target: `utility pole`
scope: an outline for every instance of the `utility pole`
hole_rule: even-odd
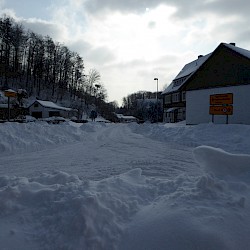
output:
[[[153,79],[157,81],[157,85],[156,98],[156,107],[157,115],[156,120],[158,124],[158,78],[155,78]]]

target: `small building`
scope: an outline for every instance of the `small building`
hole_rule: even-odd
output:
[[[74,110],[70,108],[63,107],[58,105],[57,104],[50,101],[35,100],[29,107],[29,111],[30,115],[38,119],[39,118],[59,117],[69,118],[73,116],[74,116]]]
[[[247,110],[250,104],[250,51],[237,47],[232,42],[231,44],[221,43],[213,52],[204,56],[200,56],[194,61],[185,65],[181,72],[177,76],[163,93],[164,97],[164,121],[169,122],[177,122],[182,120],[186,120],[186,124],[195,124],[212,122],[217,123],[235,123],[250,124],[250,114]],[[217,102],[210,101],[217,97]]]

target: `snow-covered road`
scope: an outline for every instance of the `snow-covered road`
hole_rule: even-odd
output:
[[[81,141],[73,142],[62,145],[55,144],[47,149],[37,150],[20,153],[13,155],[1,156],[1,162],[0,175],[21,176],[25,173],[25,176],[30,177],[41,173],[55,171],[65,171],[71,174],[77,174],[80,178],[85,179],[97,180],[126,172],[134,168],[141,168],[146,176],[171,176],[180,174],[180,172],[187,171],[193,172],[193,169],[196,165],[193,160],[191,148],[173,143],[162,142],[157,140],[151,139],[137,133],[132,132],[129,126],[125,124],[92,124],[92,126],[86,124],[81,127],[84,134]]]
[[[78,124],[67,122],[57,125],[37,122],[25,124],[7,123],[0,125],[0,249],[13,250],[53,249],[70,250],[149,250],[182,249],[223,250],[248,249],[250,242],[249,238],[250,224],[250,126],[242,125],[225,125],[203,124],[195,126],[187,126],[183,124],[112,124],[96,123]]]

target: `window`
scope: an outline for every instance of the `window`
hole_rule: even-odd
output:
[[[176,93],[172,94],[172,101],[175,102],[180,102],[180,93]]]
[[[35,103],[34,106],[34,108],[38,108],[39,104],[38,106],[38,103]]]
[[[167,104],[171,103],[171,94],[167,95],[165,97],[165,103]]]
[[[186,101],[186,92],[184,90],[182,93],[182,101]]]
[[[172,87],[176,87],[180,85],[181,85],[182,81],[181,83],[181,79],[176,80],[174,82],[174,86]]]
[[[174,86],[172,87],[177,87],[181,85],[186,79],[188,77],[184,77],[182,78],[181,78],[174,80]]]

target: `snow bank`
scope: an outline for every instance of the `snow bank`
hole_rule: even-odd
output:
[[[130,124],[130,128],[136,133],[142,134],[151,138],[163,141],[169,143],[176,143],[184,145],[190,147],[195,147],[203,145],[212,146],[212,147],[221,148],[230,152],[239,153],[245,153],[250,154],[250,142],[249,138],[250,132],[250,126],[246,125],[228,124],[201,124],[192,126],[188,126],[184,123],[174,124],[146,124]]]
[[[249,202],[249,183],[243,182],[235,183],[222,180],[208,174],[196,177],[191,177],[184,174],[172,179],[151,178],[143,176],[140,169],[134,169],[124,174],[99,181],[83,181],[76,176],[61,172],[56,172],[52,174],[44,174],[31,178],[1,176],[0,181],[0,219],[4,226],[0,227],[0,241],[2,246],[11,247],[10,249],[34,249],[98,249],[102,250],[123,249],[173,249],[178,250],[213,249],[220,250],[247,249],[249,245],[250,215]]]
[[[29,243],[33,241],[32,248],[37,241],[37,247],[44,249],[115,249],[121,235],[122,229],[122,224],[129,220],[138,210],[140,205],[145,204],[154,197],[151,187],[147,185],[140,169],[136,169],[128,173],[115,177],[96,182],[88,181],[82,181],[76,176],[61,172],[57,172],[53,174],[43,174],[34,178],[17,177],[11,178],[3,175],[0,179],[0,216],[5,222],[5,227],[0,227],[0,241],[1,246],[10,246],[10,242],[14,242],[16,247],[10,249],[20,249],[19,246],[23,249],[29,249]],[[12,227],[13,218],[15,218],[16,224]]]
[[[249,245],[250,217],[249,205],[250,193],[250,155],[242,155],[230,154],[220,149],[216,149],[211,147],[202,146],[194,149],[194,155],[197,162],[209,172],[197,177],[192,177],[185,175],[180,176],[171,181],[159,181],[159,186],[161,186],[161,195],[158,194],[156,201],[144,207],[137,213],[132,222],[128,224],[121,242],[118,249],[134,249],[138,250],[149,249],[171,249],[178,250],[189,249],[193,249],[211,250],[209,249],[224,250],[248,249]],[[228,175],[232,178],[219,178],[227,176]]]
[[[87,133],[95,131],[95,126],[87,124],[80,125],[76,126],[70,122],[66,122],[59,124],[49,124],[45,122],[25,123],[16,123],[12,122],[10,123],[6,123],[0,124],[0,156],[12,153],[24,153],[26,152],[42,150],[51,146],[67,144],[76,142],[81,141],[85,138]]]
[[[220,176],[231,175],[233,176],[243,174],[250,172],[250,155],[242,154],[231,154],[221,149],[211,147],[207,146],[200,146],[196,148],[195,148],[193,152],[194,153],[194,157],[197,162],[200,166],[204,167],[206,171],[208,171]]]
[[[225,250],[248,249],[250,242],[249,236],[250,228],[250,190],[249,155],[227,153],[223,150],[248,152],[250,148],[249,143],[249,126],[233,125],[218,125],[180,126],[172,127],[158,124],[154,125],[116,125],[127,128],[125,130],[101,130],[106,124],[86,124],[80,125],[67,123],[58,125],[40,124],[22,124],[8,123],[0,125],[1,147],[1,160],[8,159],[4,154],[26,151],[40,150],[51,145],[59,145],[86,140],[86,148],[98,142],[102,136],[108,137],[99,144],[100,148],[110,148],[116,155],[115,147],[120,146],[119,151],[127,144],[126,151],[137,140],[145,140],[145,144],[151,141],[134,134],[124,134],[130,138],[121,145],[114,138],[121,133],[128,132],[130,127],[135,133],[142,134],[170,143],[198,146],[193,152],[194,157],[200,167],[191,168],[194,174],[184,170],[192,164],[196,166],[195,162],[181,158],[181,154],[185,155],[183,149],[191,153],[184,147],[179,147],[177,152],[168,147],[171,157],[181,159],[181,168],[177,175],[170,172],[164,177],[144,176],[142,170],[137,168],[123,174],[96,181],[84,180],[78,176],[61,171],[45,173],[36,172],[29,178],[24,170],[22,177],[0,176],[0,249],[24,249],[29,250],[38,249],[107,250],[139,249],[210,250]],[[100,165],[96,165],[96,170],[116,173],[116,168],[109,169],[101,158]],[[157,169],[157,164],[151,163],[146,167]],[[126,167],[131,167],[134,159],[131,158]],[[159,149],[151,149],[156,151],[155,157],[159,157]],[[119,159],[114,159],[119,169]],[[213,145],[224,149],[212,148]],[[104,131],[111,133],[103,135]],[[88,167],[95,167],[94,163]],[[69,166],[72,170],[75,165]],[[98,160],[90,158],[93,162]],[[51,165],[51,170],[56,165]],[[211,146],[199,146],[204,144]],[[105,153],[101,151],[103,158]]]

